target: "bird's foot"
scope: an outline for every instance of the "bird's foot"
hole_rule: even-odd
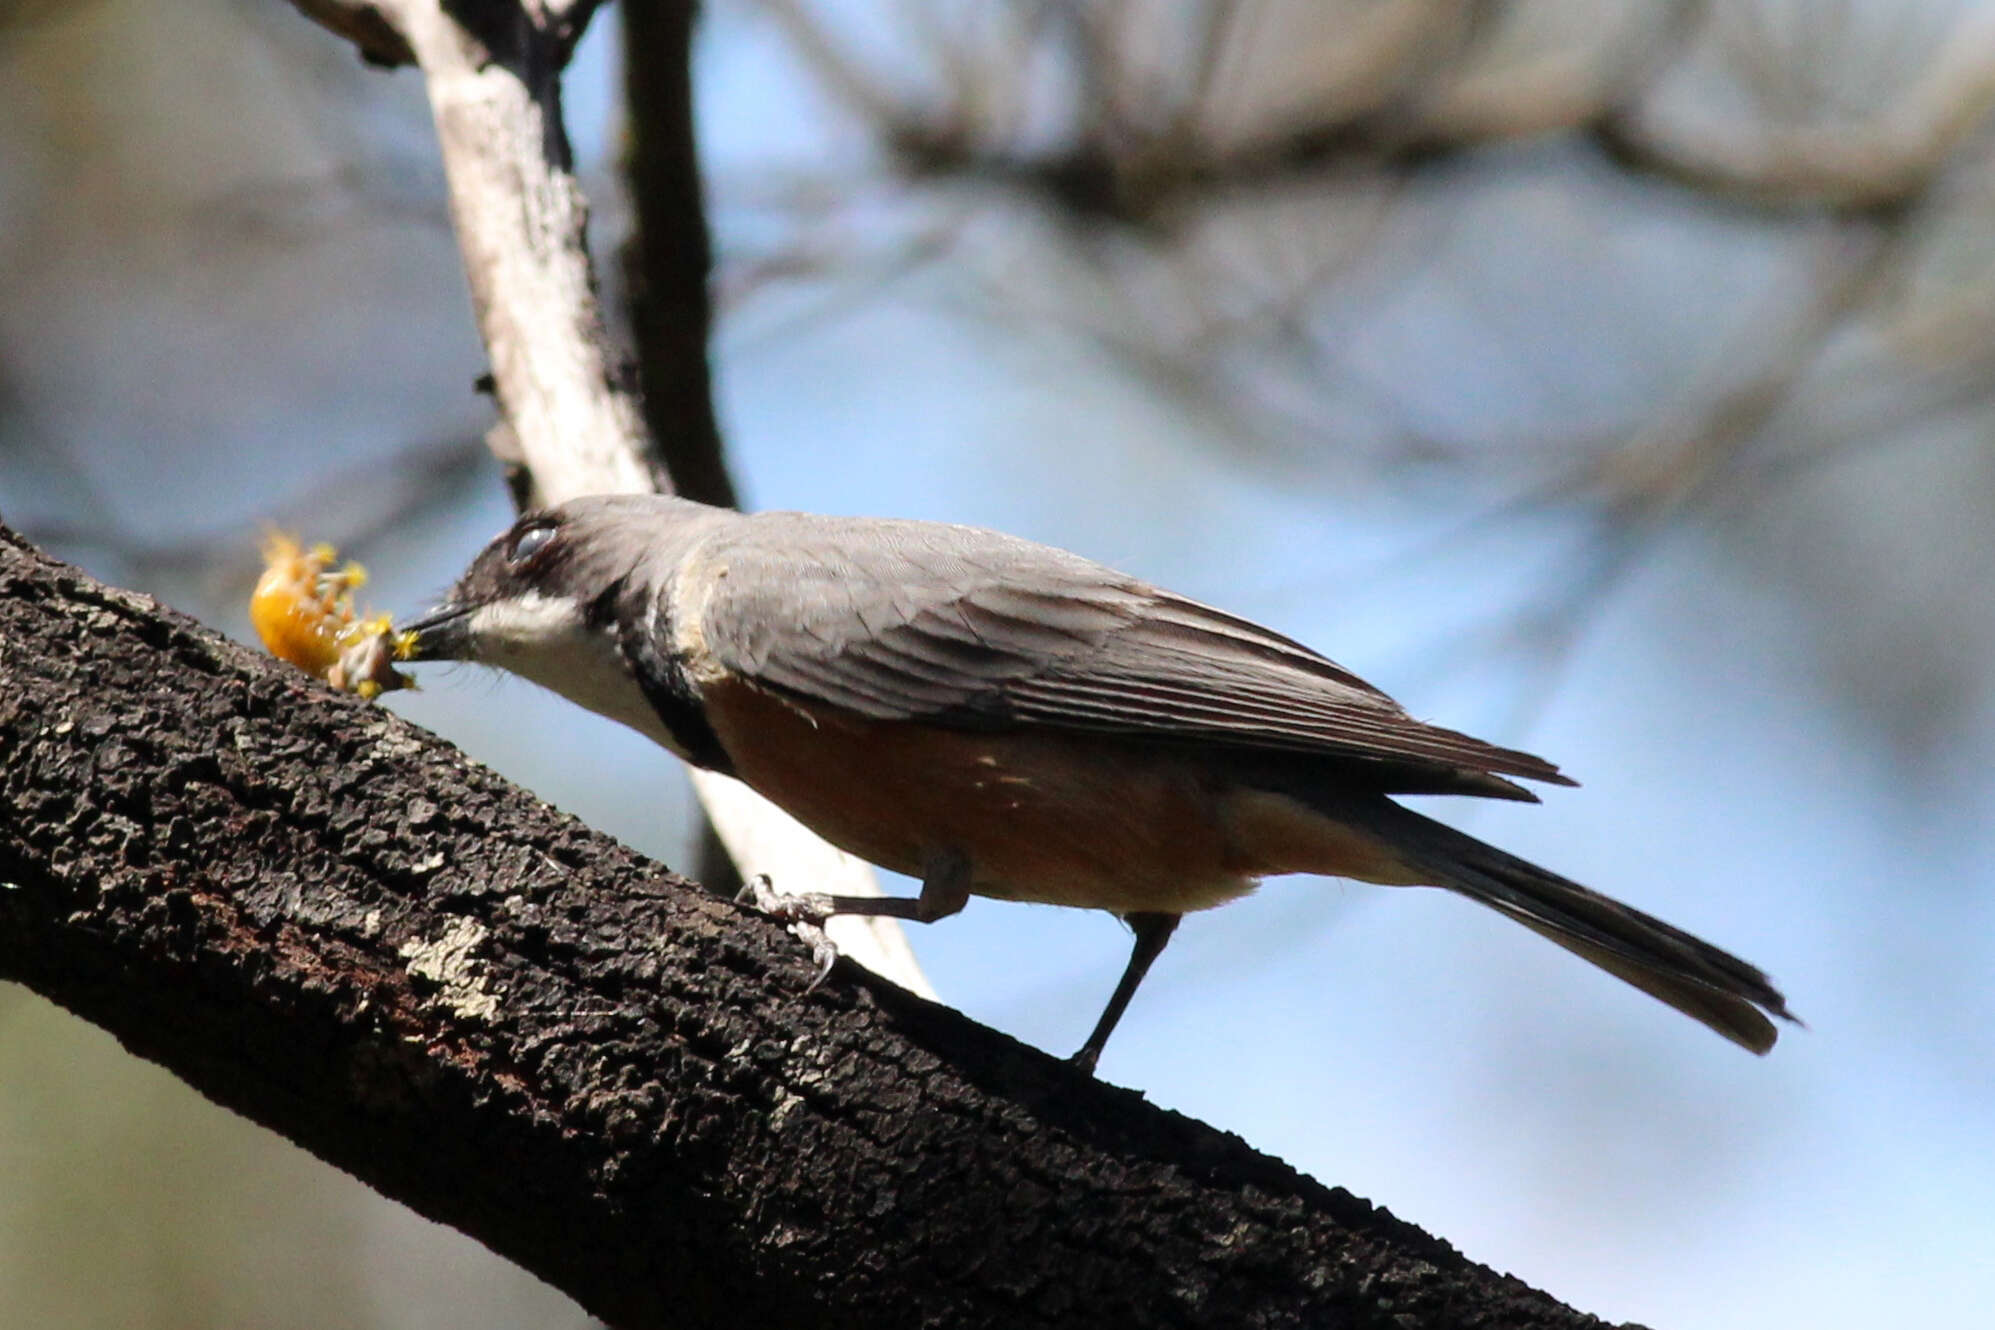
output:
[[[786,924],[789,932],[811,948],[816,974],[803,992],[807,995],[821,985],[829,975],[839,956],[837,948],[822,925],[833,912],[828,897],[816,893],[790,894],[777,891],[767,874],[758,874],[747,881],[735,898],[736,902]]]

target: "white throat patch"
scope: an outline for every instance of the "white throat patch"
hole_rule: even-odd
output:
[[[609,628],[591,629],[586,625],[581,605],[573,599],[530,593],[482,606],[471,613],[466,624],[479,662],[507,670],[551,690],[581,706],[633,728],[683,758],[686,754],[659,719],[626,663]]]

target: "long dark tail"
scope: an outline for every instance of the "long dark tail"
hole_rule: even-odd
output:
[[[1667,923],[1515,857],[1420,814],[1382,800],[1364,818],[1425,880],[1486,904],[1759,1055],[1773,1048],[1778,1033],[1768,1014],[1799,1025],[1781,994],[1760,969]]]

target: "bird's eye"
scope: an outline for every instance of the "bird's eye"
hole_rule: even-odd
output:
[[[506,558],[509,566],[518,567],[530,561],[549,544],[554,534],[554,527],[547,525],[533,525],[525,528],[514,535],[506,549]]]

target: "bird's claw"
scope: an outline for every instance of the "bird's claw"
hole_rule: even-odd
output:
[[[803,995],[807,996],[821,986],[829,976],[839,957],[839,951],[822,926],[800,922],[790,924],[790,932],[811,947],[813,962],[817,968],[815,974],[803,991]]]
[[[768,874],[757,874],[745,883],[735,897],[737,903],[784,922],[822,923],[831,913],[813,894],[793,894],[777,891]]]
[[[747,881],[735,898],[737,903],[748,907],[786,924],[789,932],[810,948],[817,972],[803,991],[806,996],[824,983],[839,957],[838,949],[822,926],[829,913],[808,895],[791,895],[777,891],[766,874],[758,874]]]

